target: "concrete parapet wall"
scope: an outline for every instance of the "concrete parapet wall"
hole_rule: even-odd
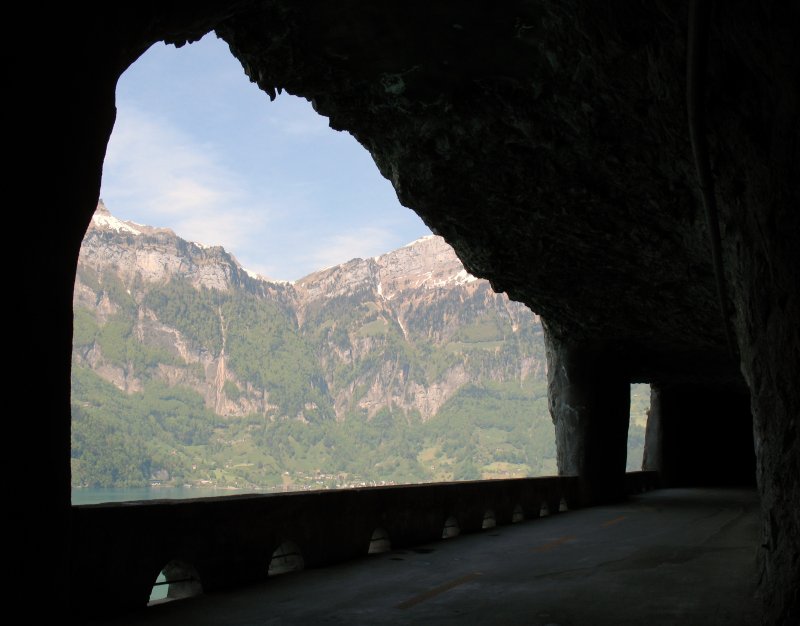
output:
[[[385,529],[393,548],[406,547],[441,539],[445,521],[452,516],[458,521],[460,533],[481,532],[486,511],[491,510],[498,525],[509,524],[521,508],[525,520],[539,517],[544,503],[552,514],[558,512],[563,499],[569,509],[581,507],[576,477],[547,477],[539,478],[463,482],[325,491],[73,506],[71,576],[77,588],[89,590],[85,596],[73,597],[72,613],[87,615],[107,615],[146,607],[154,580],[166,564],[176,559],[191,565],[198,573],[204,592],[234,588],[266,579],[271,556],[281,542],[293,542],[300,550],[306,567],[319,567],[367,555],[373,530]],[[656,486],[656,473],[640,472],[627,475],[631,493]]]

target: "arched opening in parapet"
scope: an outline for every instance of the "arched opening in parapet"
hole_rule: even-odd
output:
[[[642,471],[646,429],[650,406],[651,389],[649,384],[638,383],[630,385],[630,416],[628,432],[626,471]]]
[[[379,527],[374,530],[371,536],[370,543],[368,549],[368,554],[378,554],[387,552],[391,550],[391,542],[389,534],[385,529]]]
[[[72,474],[74,503],[225,495],[236,491],[292,491],[556,474],[554,431],[547,407],[541,320],[524,306],[492,292],[490,285],[469,275],[441,238],[426,237],[404,246],[428,231],[414,213],[399,206],[389,183],[380,176],[366,151],[349,134],[332,131],[306,101],[283,94],[273,103],[248,82],[226,48],[211,35],[179,50],[156,44],[117,83],[117,120],[105,160],[102,195],[107,207],[98,209],[84,241],[75,281],[72,386]],[[353,158],[367,167],[336,169]],[[286,169],[291,165],[309,176],[300,181]],[[233,94],[233,108],[218,99]]]
[[[543,500],[540,507],[539,512],[539,517],[546,517],[550,515],[550,509],[549,505],[547,501]]]
[[[268,569],[268,576],[275,576],[299,571],[303,570],[305,565],[303,557],[299,547],[294,542],[288,541],[283,541],[272,554]]]
[[[185,599],[199,595],[203,593],[201,581],[196,569],[191,565],[181,560],[173,560],[163,567],[152,587],[148,605],[153,605],[175,600]]]
[[[442,535],[442,539],[447,539],[457,537],[460,533],[460,527],[457,518],[454,516],[449,516],[445,521],[443,528]]]
[[[525,517],[523,507],[518,503],[513,510],[512,514],[511,523],[518,523],[524,521]]]
[[[497,524],[495,513],[492,509],[487,509],[484,514],[482,522],[482,529],[489,529],[494,528]]]

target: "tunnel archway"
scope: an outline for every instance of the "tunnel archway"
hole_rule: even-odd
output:
[[[470,454],[460,454],[458,459],[464,462],[456,463],[452,454],[441,450],[434,451],[437,456],[428,467],[439,468],[439,473],[428,477],[428,480],[442,480],[487,477],[485,478],[504,478],[510,476],[521,476],[547,473],[546,467],[551,471],[555,470],[555,463],[553,445],[538,446],[544,450],[537,449],[533,450],[537,441],[533,441],[534,437],[546,437],[548,427],[551,428],[549,419],[546,415],[546,407],[540,400],[543,389],[535,388],[528,384],[530,371],[534,371],[533,376],[538,376],[542,380],[545,367],[543,355],[535,353],[540,352],[540,347],[537,342],[539,338],[538,335],[531,338],[529,328],[525,328],[527,322],[521,324],[519,320],[517,310],[525,308],[518,306],[514,309],[515,303],[505,302],[496,307],[495,320],[482,321],[475,324],[475,328],[465,328],[462,336],[453,337],[449,344],[445,345],[442,351],[446,352],[443,356],[435,355],[430,357],[439,363],[448,360],[452,360],[453,355],[464,353],[464,361],[467,362],[471,359],[474,364],[480,358],[488,361],[486,369],[493,367],[490,359],[497,358],[504,358],[505,352],[510,352],[521,357],[519,366],[515,366],[519,371],[515,373],[504,373],[502,382],[506,385],[507,389],[502,389],[499,393],[518,394],[516,380],[518,376],[525,386],[525,397],[532,402],[537,401],[537,429],[542,432],[530,434],[528,429],[520,429],[516,432],[510,433],[505,437],[506,441],[500,442],[504,444],[503,449],[489,441],[489,436],[485,436],[486,442],[480,442],[483,448],[480,462],[476,465],[472,463],[473,459],[478,460],[479,456]],[[122,128],[123,139],[119,145],[115,145],[113,133],[106,161],[105,179],[111,178],[109,170],[113,173],[115,169],[129,169],[128,174],[144,171],[143,176],[133,176],[133,178],[140,178],[146,181],[151,180],[155,177],[156,184],[149,186],[156,189],[165,185],[161,177],[169,181],[169,185],[176,185],[181,190],[189,189],[188,196],[198,192],[201,197],[223,195],[228,192],[224,188],[220,191],[211,184],[208,188],[204,187],[204,182],[196,178],[190,164],[197,158],[196,151],[192,146],[199,142],[186,140],[172,144],[173,149],[167,151],[167,157],[150,152],[145,152],[140,143],[136,143],[131,140],[131,136],[143,135],[142,140],[153,140],[156,133],[152,132],[149,122],[142,119],[143,115],[134,116],[134,122],[126,121],[126,114],[133,105],[127,105],[120,101],[118,105],[117,129]],[[217,358],[217,347],[213,345],[203,345],[201,346],[210,357],[192,355],[192,362],[188,364],[200,372],[199,376],[195,371],[181,371],[178,367],[187,350],[181,348],[177,357],[178,365],[174,362],[169,362],[157,365],[159,372],[163,370],[167,372],[166,381],[168,387],[186,387],[198,392],[203,395],[208,407],[223,418],[220,428],[228,428],[237,421],[226,419],[232,416],[242,418],[245,404],[251,408],[253,413],[262,413],[266,416],[271,409],[267,396],[267,388],[255,390],[261,392],[261,397],[254,397],[259,394],[252,392],[251,387],[258,387],[252,380],[243,380],[241,376],[237,378],[235,355],[231,355],[232,350],[228,351],[227,360],[223,361],[222,357]],[[140,480],[148,481],[159,486],[163,492],[164,485],[181,484],[190,484],[195,487],[200,486],[206,489],[209,485],[227,488],[247,488],[242,485],[252,485],[254,479],[247,477],[258,474],[255,469],[240,470],[238,475],[231,468],[256,466],[260,469],[264,467],[272,468],[274,464],[274,459],[264,456],[243,452],[246,458],[244,463],[235,463],[225,460],[204,458],[199,455],[189,463],[184,461],[182,468],[180,462],[175,462],[176,467],[168,466],[163,457],[158,459],[148,459],[138,465],[142,466]],[[218,310],[219,320],[202,318],[199,322],[195,319],[189,320],[196,312],[192,310],[185,315],[178,316],[172,315],[172,319],[168,319],[167,307],[150,306],[146,300],[160,301],[162,303],[176,299],[165,290],[161,290],[154,298],[148,298],[153,293],[145,293],[144,289],[133,288],[127,281],[123,280],[123,286],[116,291],[126,292],[130,298],[122,297],[128,300],[132,299],[144,302],[144,306],[139,306],[138,315],[139,320],[143,319],[153,321],[154,324],[141,323],[137,320],[128,320],[132,336],[151,337],[159,341],[153,341],[148,345],[141,346],[137,345],[125,345],[128,349],[144,347],[145,356],[150,355],[154,351],[165,346],[165,328],[156,328],[157,324],[169,328],[170,332],[181,335],[182,343],[188,343],[197,338],[192,336],[196,326],[202,325],[204,327],[217,325],[224,330],[228,329],[231,336],[236,336],[236,331],[243,330],[232,326],[231,316],[225,307],[225,301],[221,298],[211,298],[204,304],[213,309]],[[113,375],[109,375],[105,372],[101,372],[101,377],[115,385],[124,387],[123,391],[127,393],[138,390],[145,396],[142,404],[148,404],[151,399],[149,394],[148,383],[153,381],[147,380],[148,374],[137,377],[136,372],[130,374],[126,369],[128,363],[102,363],[104,359],[104,346],[99,344],[103,342],[93,341],[95,335],[99,335],[101,338],[110,333],[104,333],[105,327],[101,324],[94,325],[101,328],[89,328],[95,331],[93,335],[91,331],[92,339],[88,344],[80,346],[80,350],[75,351],[84,353],[75,357],[73,364],[73,372],[78,365],[84,366],[91,360],[95,361],[94,365],[90,364],[94,372],[100,371],[95,366],[97,362],[108,366],[107,370],[114,370]],[[431,398],[423,398],[419,403],[422,409],[421,418],[413,415],[414,411],[420,412],[420,407],[414,405],[409,408],[403,406],[404,416],[409,421],[417,419],[425,423],[431,416],[426,411],[432,412],[444,402],[454,391],[447,388],[453,386],[444,374],[438,374],[444,379],[440,382],[434,378],[431,383],[438,386],[429,394]],[[104,215],[96,215],[92,223],[92,229],[96,222],[105,224],[134,237],[149,230],[142,226],[143,221],[150,220],[146,217],[138,217],[128,220],[121,220],[112,215],[105,214],[104,204],[98,208],[98,212],[104,212]],[[401,375],[393,378],[399,378],[407,388],[412,388],[411,392],[401,388],[398,393],[413,393],[421,396],[425,395],[426,389],[418,393],[414,391],[414,385],[421,386],[429,376],[430,372],[426,370],[420,374],[418,370],[427,368],[422,359],[417,359],[416,367],[409,367],[408,363],[403,363],[398,369]],[[84,281],[79,265],[78,280],[75,287],[84,291],[84,300],[91,303],[102,302],[109,307],[117,306],[115,302],[111,302],[107,296],[111,289],[104,291],[100,290],[86,289],[87,285],[91,280]],[[291,481],[297,478],[292,475],[292,480],[286,481],[293,484],[287,488],[314,487],[322,485],[328,488],[339,479],[334,477],[346,472],[325,470],[316,473],[323,475],[325,482],[318,480],[318,476],[304,476],[305,483],[294,485]],[[178,204],[185,203],[186,207],[169,208],[163,213],[177,213],[179,225],[186,219],[179,217],[187,211],[187,207],[192,208],[191,203],[182,193],[173,193],[168,189],[161,188],[158,193],[167,199],[177,197]],[[381,288],[387,286],[383,283],[378,283],[378,296],[386,297],[377,297],[375,303],[369,302],[361,303],[365,306],[371,306],[375,308],[388,308],[387,302],[393,298],[395,294],[390,291],[384,295],[380,293]],[[494,388],[486,388],[482,380],[473,380],[477,388],[464,395],[487,396],[491,397],[498,395],[498,390]],[[282,421],[276,418],[290,418],[297,417],[305,423],[315,422],[315,416],[299,415],[302,411],[298,409],[298,414],[274,415],[270,413],[268,417],[272,423]],[[137,153],[143,153],[144,157],[138,160],[147,162],[143,165],[140,163],[132,165],[123,159],[123,165],[119,166],[120,154]],[[420,461],[415,456],[414,451],[403,450],[396,455],[401,458],[395,460],[395,464],[402,464],[408,460],[413,467],[415,461]],[[109,187],[104,192],[112,193],[108,190],[120,189],[124,192],[131,194],[128,183],[119,180],[120,176],[115,174],[117,182],[111,183],[104,181],[104,185],[108,183]],[[76,325],[75,323],[76,332],[73,336],[74,342],[78,341],[77,336],[84,334],[80,332],[83,326],[79,321],[85,321],[89,316],[85,315],[86,311],[78,311],[75,315]],[[507,343],[512,347],[508,350],[501,346],[500,348],[502,355],[482,357],[480,353],[487,353],[491,350],[497,352],[499,345],[506,342],[506,334],[518,334],[519,337],[514,336]],[[208,372],[212,372],[214,379],[208,384],[215,389],[215,397],[210,400],[207,393],[200,388],[203,377],[208,383],[210,376]],[[236,279],[243,283],[253,277],[253,273],[243,268],[232,267],[232,274],[240,270]],[[454,280],[466,285],[472,283],[474,279],[464,270],[460,269]],[[201,241],[196,246],[191,242],[183,244],[179,241],[177,245],[192,248],[196,247],[200,250],[199,254],[210,256],[211,252],[204,252],[209,247]],[[73,478],[77,481],[81,481],[83,465],[91,467],[90,463],[81,463],[82,458],[73,467]],[[376,484],[385,477],[370,477],[365,480],[357,478],[351,479],[348,484],[355,485],[363,483],[370,484]],[[236,222],[242,216],[233,209],[231,214],[225,213],[223,221],[227,224]],[[363,335],[367,338],[376,342],[374,325],[367,329],[359,329],[359,336]],[[272,476],[274,484],[270,484],[270,488],[285,488],[284,475],[278,477]],[[248,432],[236,434],[232,432],[230,436],[222,438],[231,441],[239,441],[247,437]],[[213,167],[209,167],[207,161],[202,162],[206,164],[199,172],[205,174],[210,172],[212,181],[217,178]],[[500,429],[496,429],[490,434],[496,437],[501,430],[510,431],[511,420],[507,418]],[[176,259],[170,257],[166,259],[159,257],[155,262],[165,267],[176,262]],[[180,108],[183,117],[192,117],[198,115],[173,103],[168,108]],[[124,85],[125,74],[117,85],[118,95],[132,89]],[[448,276],[442,277],[437,276],[435,282],[439,289],[453,277]],[[170,130],[169,125],[159,122],[161,126],[166,126],[166,136],[182,135],[174,129]],[[149,189],[143,201],[145,204],[154,202],[153,190]],[[199,205],[197,221],[201,221],[207,211],[207,207]],[[206,444],[206,439],[201,437],[198,441],[194,440],[190,443],[198,449]],[[89,476],[83,478],[82,486],[101,482]],[[403,326],[403,319],[398,315],[396,322],[405,339],[406,330]],[[515,415],[522,415],[522,420],[530,419],[529,415],[520,411],[518,407],[514,405]],[[369,421],[375,418],[374,409],[367,409],[365,420]],[[260,109],[277,106],[277,103],[269,104],[262,102],[263,97],[258,103]],[[174,165],[182,175],[164,173]],[[209,146],[204,146],[204,151],[214,153],[213,141],[209,140]],[[460,315],[457,310],[454,314],[445,310],[441,317],[453,317]],[[124,476],[126,482],[133,482],[127,472],[119,471],[118,476]],[[482,432],[492,430],[492,423],[479,426]],[[319,405],[318,398],[311,398],[305,405]],[[440,250],[434,249],[426,254],[437,256],[443,256]],[[246,424],[249,430],[255,429],[258,424],[256,420],[250,420],[254,423]],[[183,92],[186,88],[178,85],[176,79],[174,88],[176,92]],[[539,332],[535,316],[532,316],[533,331]],[[214,284],[200,281],[202,288],[213,288]],[[86,403],[86,398],[82,397],[72,404],[82,405]],[[533,347],[522,348],[514,343],[521,344],[523,341],[532,345]],[[155,62],[142,57],[136,63],[149,62],[152,66]],[[467,306],[471,309],[481,305],[471,300]],[[358,379],[355,388],[362,387],[368,383]],[[373,397],[361,402],[372,405],[376,403]],[[171,446],[173,449],[177,447],[178,455],[170,453],[172,457],[181,456],[181,448],[177,446]],[[125,445],[123,440],[123,444],[115,447],[125,449],[131,449],[135,446]],[[496,463],[489,454],[499,450]],[[451,410],[450,421],[462,426],[465,426],[453,418]],[[148,242],[145,246],[151,249],[157,245],[153,242]],[[518,439],[525,438],[525,441],[515,445],[514,436]],[[167,116],[163,113],[153,116],[158,120]],[[252,152],[252,147],[242,147],[243,152]],[[453,431],[453,436],[458,435],[463,428],[458,428]],[[337,412],[337,420],[344,421],[344,416]],[[133,250],[137,254],[146,255],[147,251]],[[327,442],[335,439],[327,436],[327,432],[323,438]],[[216,71],[214,65],[209,62],[210,72]],[[163,279],[172,280],[165,270]],[[278,99],[278,103],[289,96],[284,94]],[[202,42],[186,47],[190,50],[194,46],[201,46]],[[252,227],[252,220],[244,219],[247,225]],[[478,425],[475,425],[476,437],[483,439],[485,437],[478,437]],[[439,436],[441,439],[450,436],[449,432]],[[425,446],[426,449],[436,449],[436,445]],[[459,372],[455,372],[450,378],[461,376]],[[235,177],[235,172],[231,172],[226,169],[227,174]],[[330,384],[330,380],[324,380],[323,387]],[[132,73],[136,68],[136,64],[127,71]],[[393,478],[382,482],[399,482]],[[191,496],[201,492],[190,492],[185,495]],[[366,153],[361,146],[357,146],[358,151]],[[386,317],[375,320],[376,325],[382,319],[386,322]],[[490,287],[486,286],[485,293],[491,293]],[[512,402],[521,403],[515,398],[511,398]],[[336,444],[329,444],[328,448],[334,448]],[[211,121],[206,120],[206,126],[211,125]],[[149,274],[157,274],[157,272],[148,270]],[[337,343],[341,337],[341,333],[336,337]],[[315,380],[320,381],[320,376],[315,376]],[[160,427],[163,420],[157,419]],[[111,205],[110,195],[106,199]],[[460,301],[465,298],[457,294]],[[314,117],[321,119],[317,114],[313,113]],[[298,320],[303,313],[298,312]],[[348,363],[340,363],[343,368]],[[80,383],[73,388],[81,388]],[[227,51],[222,50],[226,55],[230,56]],[[183,259],[177,259],[178,262],[183,263]],[[154,49],[146,54],[155,53]],[[392,403],[397,404],[397,400],[393,399]],[[422,276],[421,281],[429,277]],[[119,376],[117,370],[123,370]],[[167,458],[167,461],[173,461],[173,458]],[[200,82],[198,79],[189,82]],[[219,495],[209,492],[208,495]],[[449,374],[449,370],[445,370],[445,374]],[[81,437],[73,437],[75,441]],[[83,413],[79,406],[78,412]],[[472,300],[478,300],[476,295]],[[337,344],[337,349],[343,346]],[[494,411],[499,414],[504,411]],[[184,152],[192,153],[187,156]],[[187,322],[182,326],[181,321]],[[226,117],[223,113],[219,117]],[[388,322],[395,322],[392,318]],[[93,320],[89,320],[88,327]],[[512,369],[507,365],[505,369]],[[162,49],[159,55],[164,54]],[[435,369],[433,375],[437,376]],[[261,143],[266,143],[265,138]],[[124,349],[120,352],[127,353]],[[472,419],[477,422],[477,417]],[[518,331],[522,326],[522,332]],[[260,369],[257,373],[263,373]],[[161,400],[160,396],[155,400]],[[390,412],[392,404],[389,404]],[[229,409],[233,404],[233,410]],[[333,410],[339,410],[335,406]],[[322,417],[330,417],[328,414]],[[445,431],[444,426],[440,430]],[[99,462],[93,465],[101,465]],[[136,466],[132,469],[136,472]],[[196,100],[201,98],[195,96]],[[536,360],[531,363],[532,358]],[[127,422],[134,420],[123,420]],[[110,448],[106,445],[104,449]],[[191,72],[186,68],[187,73]],[[128,157],[130,161],[133,157]],[[328,320],[323,320],[328,324]],[[448,367],[452,366],[444,363]],[[340,486],[337,481],[336,486]],[[167,495],[165,491],[162,495]],[[184,63],[181,67],[188,64]],[[136,362],[133,367],[135,370]],[[339,351],[347,351],[343,349]]]

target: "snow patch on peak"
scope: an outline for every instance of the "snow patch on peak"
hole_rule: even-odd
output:
[[[432,235],[427,235],[417,239],[401,247],[406,248],[412,247],[420,243],[432,240],[436,238],[436,235],[430,234]]]
[[[433,274],[433,270],[428,270],[416,281],[415,288],[418,288],[425,284],[432,278]]]
[[[256,272],[250,270],[240,265],[242,271],[246,273],[250,277],[255,280],[256,280],[273,284],[288,285],[294,285],[295,281],[291,280],[273,279],[267,277]]]
[[[96,227],[107,230],[113,230],[116,232],[125,232],[137,235],[142,234],[141,231],[120,220],[112,215],[107,211],[98,212],[93,216],[92,221]]]
[[[479,280],[478,278],[470,274],[465,270],[463,269],[451,276],[444,279],[438,280],[431,284],[432,287],[441,287],[452,284],[461,285],[467,284]]]
[[[470,274],[464,269],[462,269],[454,276],[452,278],[453,281],[459,284],[464,284],[473,282],[479,280],[478,278]]]

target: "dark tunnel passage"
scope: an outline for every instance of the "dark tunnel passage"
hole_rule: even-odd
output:
[[[653,389],[650,418],[647,434],[644,469],[657,469],[665,485],[677,487],[700,486],[756,486],[756,463],[753,439],[753,420],[749,405],[749,394],[727,387],[712,388],[693,385],[676,385]]]

